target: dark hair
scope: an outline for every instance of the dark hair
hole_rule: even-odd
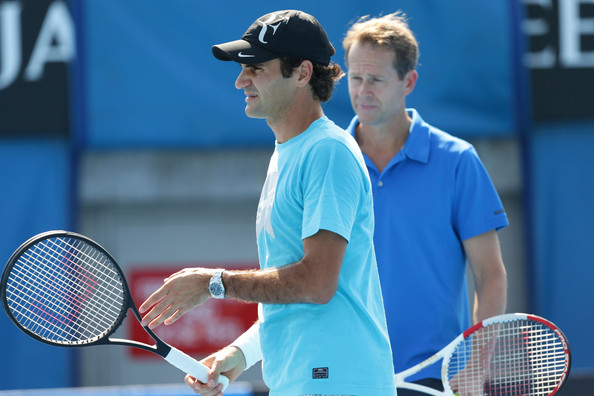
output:
[[[322,102],[327,102],[331,96],[335,85],[344,75],[344,73],[339,65],[332,62],[327,66],[311,62],[313,65],[313,73],[309,83],[312,89],[314,97]],[[304,59],[285,57],[280,58],[281,64],[280,66],[283,77],[288,78],[292,75],[295,69],[300,66]]]

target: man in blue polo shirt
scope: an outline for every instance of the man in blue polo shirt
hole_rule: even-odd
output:
[[[376,223],[374,239],[396,372],[412,367],[437,352],[472,323],[505,312],[507,281],[496,231],[508,225],[507,217],[496,191],[474,148],[468,143],[425,123],[417,111],[405,108],[405,98],[414,88],[417,78],[418,45],[402,13],[396,13],[379,18],[361,19],[350,28],[344,40],[351,103],[356,114],[348,129],[363,151],[372,182]],[[408,379],[442,390],[438,364]],[[467,261],[472,271],[476,290],[473,315],[471,319],[465,271]],[[398,396],[422,395],[410,390],[398,389]]]

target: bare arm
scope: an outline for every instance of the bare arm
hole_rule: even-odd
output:
[[[277,269],[234,271],[225,271],[223,275],[223,283],[226,289],[226,296],[245,301],[273,304],[280,303],[307,303],[324,304],[330,301],[336,292],[341,267],[348,241],[335,233],[321,229],[319,232],[303,241],[304,255],[300,261]],[[149,297],[139,308],[141,313],[146,313],[141,323],[154,328],[163,323],[170,324],[194,307],[203,303],[211,297],[207,287],[215,269],[189,268],[175,273],[165,280],[164,285]]]
[[[347,244],[346,240],[333,232],[322,230],[315,235],[304,240],[304,257],[298,262],[278,269],[250,271],[225,271],[223,280],[229,297],[246,301],[272,304],[281,303],[309,303],[324,304],[330,301],[337,289],[340,270]]]
[[[478,322],[492,316],[502,314],[506,311],[507,295],[507,276],[501,254],[498,236],[495,229],[464,241],[463,245],[467,255],[469,264],[474,276],[475,290],[475,297],[473,317],[474,323]]]

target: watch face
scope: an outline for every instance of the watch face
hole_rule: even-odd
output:
[[[210,291],[212,295],[216,295],[217,296],[222,295],[223,291],[221,285],[215,283],[211,283],[209,286]]]

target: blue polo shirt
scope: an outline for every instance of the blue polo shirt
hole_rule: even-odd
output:
[[[364,156],[371,180],[374,200],[375,222],[374,240],[388,326],[393,353],[395,373],[414,366],[440,350],[470,325],[469,301],[465,275],[466,259],[462,241],[494,229],[497,230],[509,224],[501,202],[487,172],[472,145],[425,123],[415,109],[406,109],[412,120],[408,138],[403,148],[381,173],[368,157]],[[413,380],[430,377],[441,378],[439,364],[409,378]],[[346,130],[353,136],[359,122],[356,116]]]

